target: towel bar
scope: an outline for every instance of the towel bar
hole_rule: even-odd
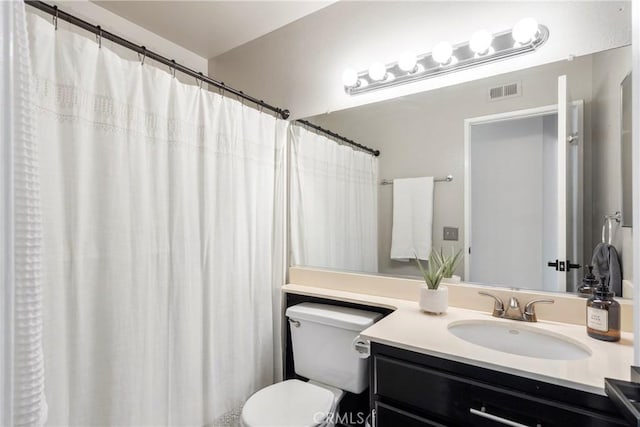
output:
[[[453,181],[453,175],[447,175],[446,177],[440,178],[434,178],[434,182],[449,182]],[[380,184],[383,185],[393,185],[393,180],[387,179],[383,179]]]

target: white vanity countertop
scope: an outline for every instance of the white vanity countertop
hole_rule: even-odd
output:
[[[589,337],[584,326],[540,320],[535,324],[495,318],[490,313],[452,307],[443,315],[428,315],[419,309],[417,302],[316,287],[288,284],[283,287],[284,292],[390,308],[396,310],[361,333],[363,337],[374,342],[477,366],[604,395],[604,377],[629,380],[631,366],[633,362],[633,333],[623,332],[620,342],[615,343],[600,341]],[[448,325],[452,322],[461,320],[491,320],[497,322],[508,322],[516,328],[522,325],[562,334],[590,349],[592,356],[581,360],[557,360],[541,359],[511,354],[487,348],[467,342],[448,332]]]

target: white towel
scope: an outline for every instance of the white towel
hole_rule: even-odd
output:
[[[393,220],[391,254],[391,259],[399,261],[408,261],[416,257],[420,259],[427,260],[431,251],[432,243],[433,199],[433,177],[423,177],[421,178],[395,179],[393,187]]]

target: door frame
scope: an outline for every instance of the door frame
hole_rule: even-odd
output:
[[[494,114],[475,117],[464,119],[464,237],[464,280],[468,282],[470,275],[470,250],[472,243],[471,220],[472,209],[471,206],[471,166],[470,162],[471,126],[480,124],[493,123],[509,120],[530,118],[554,114],[558,114],[558,103],[549,105]],[[583,111],[578,116],[578,124],[577,122],[580,143],[578,147],[578,164],[582,165],[584,143],[583,114],[584,103],[582,99],[569,103],[572,107]],[[578,189],[578,200],[579,204],[583,200],[582,193],[582,184]],[[581,184],[583,180],[582,167],[579,168],[579,183]],[[582,219],[579,214],[577,220],[579,222],[578,226],[582,228]],[[577,250],[581,249],[580,243]]]

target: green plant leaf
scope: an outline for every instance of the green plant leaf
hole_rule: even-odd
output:
[[[438,263],[438,258],[437,252],[431,251],[428,262],[428,264],[426,271],[415,253],[415,259],[420,269],[427,287],[434,290],[438,288],[443,277],[444,267]]]
[[[444,255],[442,247],[439,252],[435,252],[435,257],[436,261],[439,265],[443,267],[443,274],[445,278],[451,278],[455,270],[461,259],[462,250],[458,250],[455,254],[453,246],[451,249],[451,255]]]
[[[427,273],[424,269],[417,255],[417,254],[414,253],[415,259],[421,272],[426,283],[428,283],[428,277]]]

